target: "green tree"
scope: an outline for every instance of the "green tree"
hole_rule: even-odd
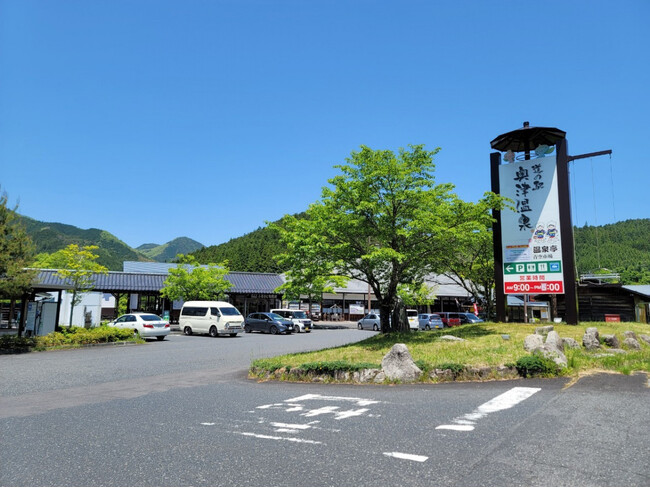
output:
[[[33,244],[22,225],[20,225],[18,216],[16,212],[17,206],[13,208],[8,208],[8,198],[6,193],[1,193],[0,198],[0,298],[10,300],[10,306],[9,320],[13,319],[15,301],[31,289],[33,280],[36,274],[35,270],[27,269],[33,257]]]
[[[470,293],[474,299],[485,312],[488,318],[495,316],[493,295],[492,291],[495,285],[494,270],[493,240],[491,227],[478,228],[473,232],[458,237],[456,245],[456,252],[450,255],[447,264],[447,269],[443,274]]]
[[[171,300],[210,300],[223,299],[233,285],[224,278],[229,271],[227,261],[217,264],[200,265],[194,256],[178,254],[176,259],[177,267],[169,269],[169,277],[165,280],[161,295]]]
[[[322,259],[335,265],[337,274],[369,283],[379,304],[383,332],[409,329],[407,321],[399,320],[398,291],[400,285],[408,285],[416,290],[421,286],[427,274],[442,270],[459,240],[469,232],[488,226],[492,219],[486,209],[500,206],[501,198],[489,192],[476,205],[468,205],[455,195],[451,184],[435,184],[433,156],[440,150],[426,151],[422,145],[414,145],[408,150],[400,149],[397,155],[389,150],[375,150],[362,146],[360,152],[353,152],[345,165],[339,165],[340,174],[329,180],[330,186],[323,188],[321,200],[309,206],[305,227],[299,230],[307,235],[314,235]]]
[[[344,287],[348,279],[335,274],[335,263],[326,260],[322,252],[323,244],[319,241],[323,236],[310,233],[309,223],[303,218],[287,215],[278,222],[269,224],[270,229],[279,233],[281,240],[286,247],[286,252],[273,256],[282,270],[286,270],[285,281],[276,291],[283,293],[286,299],[293,300],[299,300],[302,296],[306,296],[309,304],[309,310],[311,314],[313,299],[322,298],[322,293],[334,293],[334,286]]]
[[[72,297],[69,324],[71,327],[74,309],[81,301],[85,293],[93,290],[95,282],[94,274],[106,274],[109,270],[104,266],[95,262],[100,255],[93,253],[100,247],[93,245],[79,247],[77,244],[70,244],[65,248],[50,254],[39,254],[33,266],[43,268],[57,269],[57,274],[71,286]]]

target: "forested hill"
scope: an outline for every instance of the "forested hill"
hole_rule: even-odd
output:
[[[200,263],[206,264],[211,263],[219,263],[227,259],[229,268],[234,271],[263,272],[270,272],[281,273],[282,271],[273,258],[277,254],[284,252],[284,248],[280,242],[278,233],[266,227],[262,227],[240,237],[234,238],[223,244],[206,247],[192,253]]]
[[[123,267],[123,261],[151,261],[147,257],[136,251],[112,234],[106,231],[94,228],[88,229],[82,229],[75,226],[60,223],[46,222],[39,221],[25,216],[19,216],[19,220],[24,226],[35,246],[36,253],[52,253],[64,248],[70,244],[75,244],[82,246],[96,245],[100,247],[96,252],[99,256],[97,262],[105,266],[110,270],[122,271]]]
[[[650,219],[636,219],[600,226],[586,226],[575,229],[575,243],[578,274],[594,272],[601,268],[620,273],[624,284],[650,284]],[[207,247],[193,253],[201,263],[220,262],[226,258],[229,262],[231,271],[283,272],[272,257],[284,251],[276,233],[265,227],[219,245]]]
[[[622,282],[626,284],[650,284],[650,219],[635,219],[602,226],[587,226],[576,228],[574,233],[577,264],[579,273],[595,272],[599,269],[605,268],[611,271],[620,273]]]
[[[202,248],[203,248],[203,245],[197,241],[186,237],[180,237],[161,245],[149,243],[137,247],[136,250],[143,254],[149,258],[159,262],[172,262],[177,254],[189,254]]]

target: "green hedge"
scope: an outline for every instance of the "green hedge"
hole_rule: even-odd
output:
[[[90,344],[108,343],[129,341],[130,342],[139,342],[143,340],[135,337],[132,330],[114,328],[114,327],[102,326],[88,329],[77,327],[62,328],[60,332],[54,332],[44,336],[29,337],[5,336],[0,337],[0,350],[7,352],[25,352],[31,350],[43,350],[53,347],[72,347]]]

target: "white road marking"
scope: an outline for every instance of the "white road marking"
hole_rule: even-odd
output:
[[[438,425],[435,430],[443,429],[447,430],[468,431],[473,430],[476,422],[489,414],[511,408],[541,390],[541,388],[515,387],[485,403],[481,405],[471,413],[455,418],[452,425]]]
[[[286,400],[285,403],[312,400],[337,401],[346,401],[355,402],[359,406],[366,406],[379,403],[381,402],[379,401],[355,397],[324,396],[317,394],[307,394],[302,396]]]
[[[233,432],[236,434],[263,439],[273,440],[294,442],[298,443],[317,444],[324,444],[321,442],[312,440],[286,437],[265,435],[248,432]]]
[[[308,424],[291,424],[276,422],[270,422],[271,425],[275,427],[281,428],[298,429],[308,429],[312,428],[312,426]]]
[[[383,454],[386,456],[391,457],[413,461],[422,462],[426,461],[428,458],[428,456],[415,455],[397,452],[384,452]]]
[[[210,426],[216,425],[214,424],[216,423],[207,422],[202,422],[201,425]]]

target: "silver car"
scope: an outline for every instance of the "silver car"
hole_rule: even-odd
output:
[[[380,318],[379,314],[373,313],[369,313],[358,322],[358,329],[371,329],[375,331],[381,330],[381,325]]]
[[[444,324],[439,314],[421,314],[418,316],[419,326],[419,330],[444,329]]]

